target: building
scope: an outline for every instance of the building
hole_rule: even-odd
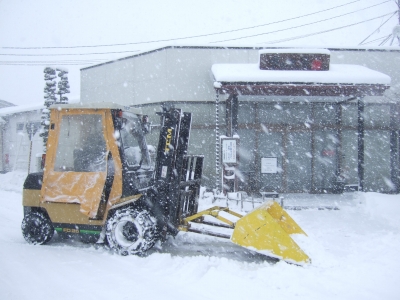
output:
[[[0,108],[8,107],[12,106],[16,106],[12,103],[8,102],[4,100],[0,100]]]
[[[155,112],[160,110],[160,105],[172,105],[193,113],[190,153],[205,155],[204,184],[211,188],[218,187],[222,180],[225,189],[245,190],[251,192],[262,191],[328,193],[341,191],[344,185],[348,188],[359,188],[363,190],[396,193],[400,192],[399,177],[399,133],[400,49],[320,49],[312,52],[329,55],[328,67],[346,64],[357,65],[354,69],[342,69],[340,80],[332,82],[331,86],[321,78],[310,79],[302,89],[299,79],[283,77],[279,81],[271,78],[264,82],[247,76],[245,70],[236,68],[236,64],[255,65],[260,64],[260,53],[269,53],[268,49],[257,47],[206,47],[170,46],[113,61],[81,69],[81,102],[114,102],[124,105],[139,107],[157,123]],[[220,145],[229,145],[220,140],[220,136],[226,136],[229,144],[237,146],[237,156],[231,161],[221,161],[220,151],[227,151]],[[158,142],[155,131],[148,139],[150,144]],[[303,53],[308,51],[294,49],[293,53]],[[273,53],[282,51],[276,48],[269,48]]]
[[[41,163],[43,151],[43,140],[40,136],[42,111],[44,104],[40,102],[36,104],[24,105],[20,106],[0,107],[1,137],[1,146],[2,152],[0,166],[0,172],[5,172],[17,170],[21,170],[29,172],[36,172],[41,171]],[[68,103],[78,103],[80,99],[71,99]],[[32,136],[28,133],[32,131]]]
[[[4,100],[0,100],[0,111],[1,109],[1,108],[10,107],[14,106],[15,105],[11,103]],[[4,172],[4,159],[0,159],[0,172]],[[3,149],[3,144],[4,143],[0,142],[0,157],[4,158]],[[0,128],[3,129],[5,124],[6,124],[5,120],[4,120],[0,118]],[[0,130],[0,141],[3,141],[4,130]]]
[[[35,105],[13,106],[10,107],[0,108],[0,116],[2,121],[2,150],[1,171],[5,172],[17,170],[22,170],[32,172],[40,171],[43,146],[42,138],[39,135],[41,119],[41,109],[43,108],[43,104],[39,104]],[[33,128],[33,136],[31,137],[28,133],[27,128]],[[32,149],[31,146],[31,139],[32,141]],[[29,156],[31,159],[29,162]]]

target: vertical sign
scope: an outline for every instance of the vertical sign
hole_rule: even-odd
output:
[[[26,129],[29,136],[30,142],[29,158],[28,161],[28,175],[30,172],[31,157],[32,151],[32,145],[33,137],[39,128],[35,126],[35,123],[27,123],[26,125]]]
[[[225,139],[223,140],[222,141],[222,162],[225,163],[235,163],[237,162],[236,157],[236,140],[234,139]]]

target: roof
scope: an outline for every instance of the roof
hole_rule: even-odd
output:
[[[9,102],[4,100],[0,100],[0,106],[1,108],[6,107],[15,106],[15,104]]]
[[[39,110],[43,108],[43,103],[39,104],[33,104],[17,106],[6,107],[4,108],[0,108],[0,116],[6,116],[15,114],[20,113],[32,111]]]
[[[213,64],[212,71],[215,80],[214,87],[224,93],[236,93],[244,95],[259,95],[324,96],[377,96],[382,95],[384,91],[390,87],[391,78],[384,74],[359,65],[337,64],[330,64],[330,70],[326,71],[261,70],[258,64]]]
[[[298,46],[277,47],[266,47],[250,45],[235,45],[233,44],[229,46],[227,45],[222,46],[188,45],[179,45],[169,46],[160,47],[148,50],[140,51],[136,54],[124,57],[106,62],[85,67],[80,69],[81,71],[90,69],[98,67],[104,65],[137,57],[150,54],[161,51],[169,49],[177,49],[175,50],[184,49],[219,49],[223,50],[230,49],[253,50],[258,50],[262,51],[270,49],[274,52],[278,49],[282,49],[283,48],[287,50],[292,49],[296,52],[296,49],[308,49],[306,48],[298,48]],[[327,51],[339,51],[380,52],[400,52],[400,48],[388,47],[333,47],[326,47]]]
[[[41,103],[36,103],[32,104],[15,106],[0,108],[0,116],[6,116],[21,113],[27,112],[40,110],[44,108],[44,106],[43,102],[39,102]],[[71,103],[75,103],[79,102],[79,99],[70,99],[69,102]]]
[[[216,81],[221,82],[268,82],[291,83],[310,83],[339,84],[380,84],[389,85],[391,81],[390,77],[384,74],[359,65],[337,64],[330,64],[330,71],[295,71],[261,70],[258,64],[214,64],[212,67],[212,72]]]

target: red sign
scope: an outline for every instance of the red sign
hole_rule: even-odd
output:
[[[335,151],[333,150],[323,150],[322,152],[322,156],[330,157],[334,157],[335,155]]]

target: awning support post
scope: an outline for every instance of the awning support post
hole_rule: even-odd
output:
[[[335,107],[336,111],[336,115],[335,120],[337,130],[336,133],[336,139],[337,137],[335,153],[336,151],[336,169],[335,173],[336,181],[334,188],[336,191],[334,192],[342,192],[342,185],[340,188],[338,184],[342,184],[343,179],[342,176],[342,154],[343,156],[342,149],[342,107],[340,103],[336,103]]]
[[[215,151],[215,155],[216,155],[215,159],[216,175],[215,173],[216,179],[216,191],[219,192],[221,191],[220,187],[220,183],[221,177],[220,179],[221,174],[220,167],[220,146],[221,148],[220,142],[219,121],[219,91],[217,88],[216,92],[215,109],[215,139],[216,137],[215,144],[216,146]]]
[[[358,167],[359,187],[359,191],[364,191],[364,109],[365,105],[361,97],[357,97],[358,125]]]
[[[230,93],[226,102],[226,136],[229,138],[233,138],[236,140],[235,143],[236,146],[233,155],[237,156],[234,162],[227,163],[223,161],[222,179],[222,183],[224,192],[237,192],[237,179],[236,172],[238,165],[238,152],[240,145],[239,140],[237,136],[238,130],[238,94]]]
[[[400,193],[400,187],[399,156],[399,131],[397,130],[399,114],[398,107],[395,103],[391,103],[390,106],[390,154],[391,176],[391,180],[393,184],[393,187],[391,192],[396,193]]]
[[[230,94],[227,100],[226,101],[226,125],[227,127],[226,132],[226,136],[229,137],[233,137],[233,135],[237,134],[238,130],[238,96],[235,94]]]

